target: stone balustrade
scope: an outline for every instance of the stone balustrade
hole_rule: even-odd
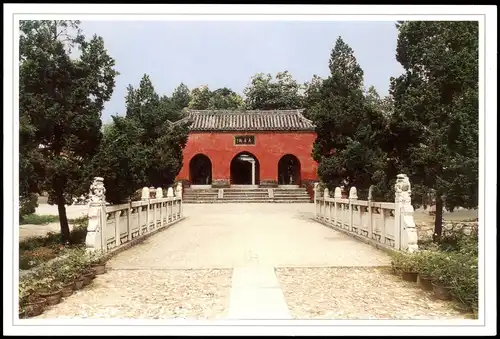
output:
[[[339,186],[335,190],[332,198],[327,187],[321,192],[318,182],[314,186],[314,201],[316,209],[316,219],[321,222],[337,230],[369,240],[370,243],[393,249],[413,252],[418,250],[416,229],[413,217],[413,208],[411,204],[411,188],[407,175],[401,174],[397,178],[395,202],[372,202],[372,189],[370,189],[368,200],[358,200],[356,187],[351,187],[348,198],[343,198]]]
[[[178,221],[183,218],[182,207],[182,188],[176,187],[176,197],[172,186],[167,189],[167,197],[163,197],[163,189],[143,187],[141,200],[119,205],[106,205],[104,183],[102,178],[96,177],[91,187],[86,245],[90,249],[96,249],[111,250],[158,230]]]

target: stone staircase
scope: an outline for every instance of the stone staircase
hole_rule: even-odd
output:
[[[214,188],[206,189],[197,189],[185,188],[183,194],[183,203],[213,203],[218,202],[218,189],[212,189]]]
[[[294,203],[307,203],[312,202],[310,197],[305,188],[274,188],[274,198],[275,202]]]
[[[310,203],[311,200],[305,188],[272,188],[271,196],[268,188],[224,188],[222,192],[222,198],[219,198],[219,189],[214,188],[206,189],[197,189],[185,188],[183,196],[183,202],[186,203]]]

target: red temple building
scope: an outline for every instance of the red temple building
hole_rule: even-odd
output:
[[[310,182],[317,181],[317,164],[311,157],[312,146],[316,136],[313,123],[304,117],[301,110],[232,111],[189,110],[186,117],[191,121],[189,137],[183,154],[184,164],[176,179],[183,181],[185,187],[198,188],[255,187],[268,187],[291,186],[308,187]]]

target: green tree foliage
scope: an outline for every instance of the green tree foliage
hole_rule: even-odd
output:
[[[192,90],[191,93],[191,98],[188,107],[191,109],[200,110],[204,110],[208,109],[212,95],[212,94],[208,86],[204,85],[199,87]]]
[[[438,238],[441,234],[443,206],[452,211],[457,206],[469,208],[477,207],[478,195],[478,22],[454,22],[412,21],[398,23],[399,32],[396,57],[406,71],[403,75],[391,81],[391,92],[394,98],[394,111],[391,128],[398,137],[397,155],[400,162],[400,167],[406,169],[412,182],[427,190],[435,191],[436,209],[435,232]]]
[[[179,120],[182,116],[181,112],[180,95],[175,96],[183,90],[175,91],[173,97],[161,96],[157,93],[149,76],[144,74],[137,89],[129,85],[126,97],[126,117],[113,117],[113,124],[105,130],[103,141],[99,153],[94,162],[95,171],[104,177],[107,187],[107,200],[112,203],[121,203],[129,199],[136,190],[145,186],[166,187],[173,183],[182,166],[183,158],[182,151],[187,141],[188,131],[188,124]]]
[[[233,91],[227,88],[221,88],[212,92],[212,95],[209,101],[208,109],[219,110],[233,110],[240,109],[244,107],[244,101],[242,97]]]
[[[181,83],[174,91],[170,100],[173,106],[174,111],[175,110],[180,111],[185,108],[188,107],[190,100],[190,93],[189,89],[185,84]],[[165,97],[164,100],[166,100]]]
[[[245,88],[244,93],[246,97],[245,103],[247,109],[256,110],[287,109],[295,109],[302,108],[303,104],[303,96],[301,92],[301,86],[296,82],[288,71],[278,72],[274,80],[271,74],[259,73],[253,76],[249,85]]]
[[[109,100],[115,85],[114,60],[108,55],[102,38],[95,35],[87,41],[79,29],[79,21],[36,21],[20,21],[20,119],[21,123],[20,172],[22,187],[21,200],[26,191],[43,190],[49,192],[49,203],[57,204],[58,208],[63,241],[69,241],[70,237],[65,205],[71,202],[73,196],[83,194],[88,188],[88,166],[98,147],[101,137],[101,114],[105,102]],[[78,58],[71,58],[71,50],[78,47],[79,54]],[[33,177],[27,177],[34,173]]]
[[[145,185],[145,171],[148,165],[148,160],[146,156],[146,152],[140,141],[143,132],[138,122],[134,119],[124,117],[112,116],[113,122],[107,125],[103,132],[103,138],[97,155],[93,161],[93,172],[104,178],[106,187],[106,200],[113,204],[123,203],[128,197],[132,196],[135,191]]]
[[[352,49],[339,37],[332,51],[329,64],[330,76],[321,83],[317,77],[315,86],[307,88],[306,94],[311,97],[306,99],[310,106],[306,112],[316,125],[317,138],[313,146],[313,158],[319,162],[318,173],[321,180],[332,189],[338,186],[356,186],[359,190],[367,189],[373,182],[372,178],[377,171],[384,167],[387,157],[382,148],[378,146],[384,143],[384,131],[387,127],[387,119],[376,108],[369,105],[363,93],[363,72],[356,60]]]
[[[323,80],[320,76],[314,75],[311,81],[305,83],[303,87],[304,87],[304,93],[303,106],[306,110],[311,108],[315,105],[321,101],[321,91],[323,84]]]

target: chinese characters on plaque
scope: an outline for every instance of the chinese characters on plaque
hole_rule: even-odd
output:
[[[255,143],[255,136],[235,136],[235,145],[254,145]]]

